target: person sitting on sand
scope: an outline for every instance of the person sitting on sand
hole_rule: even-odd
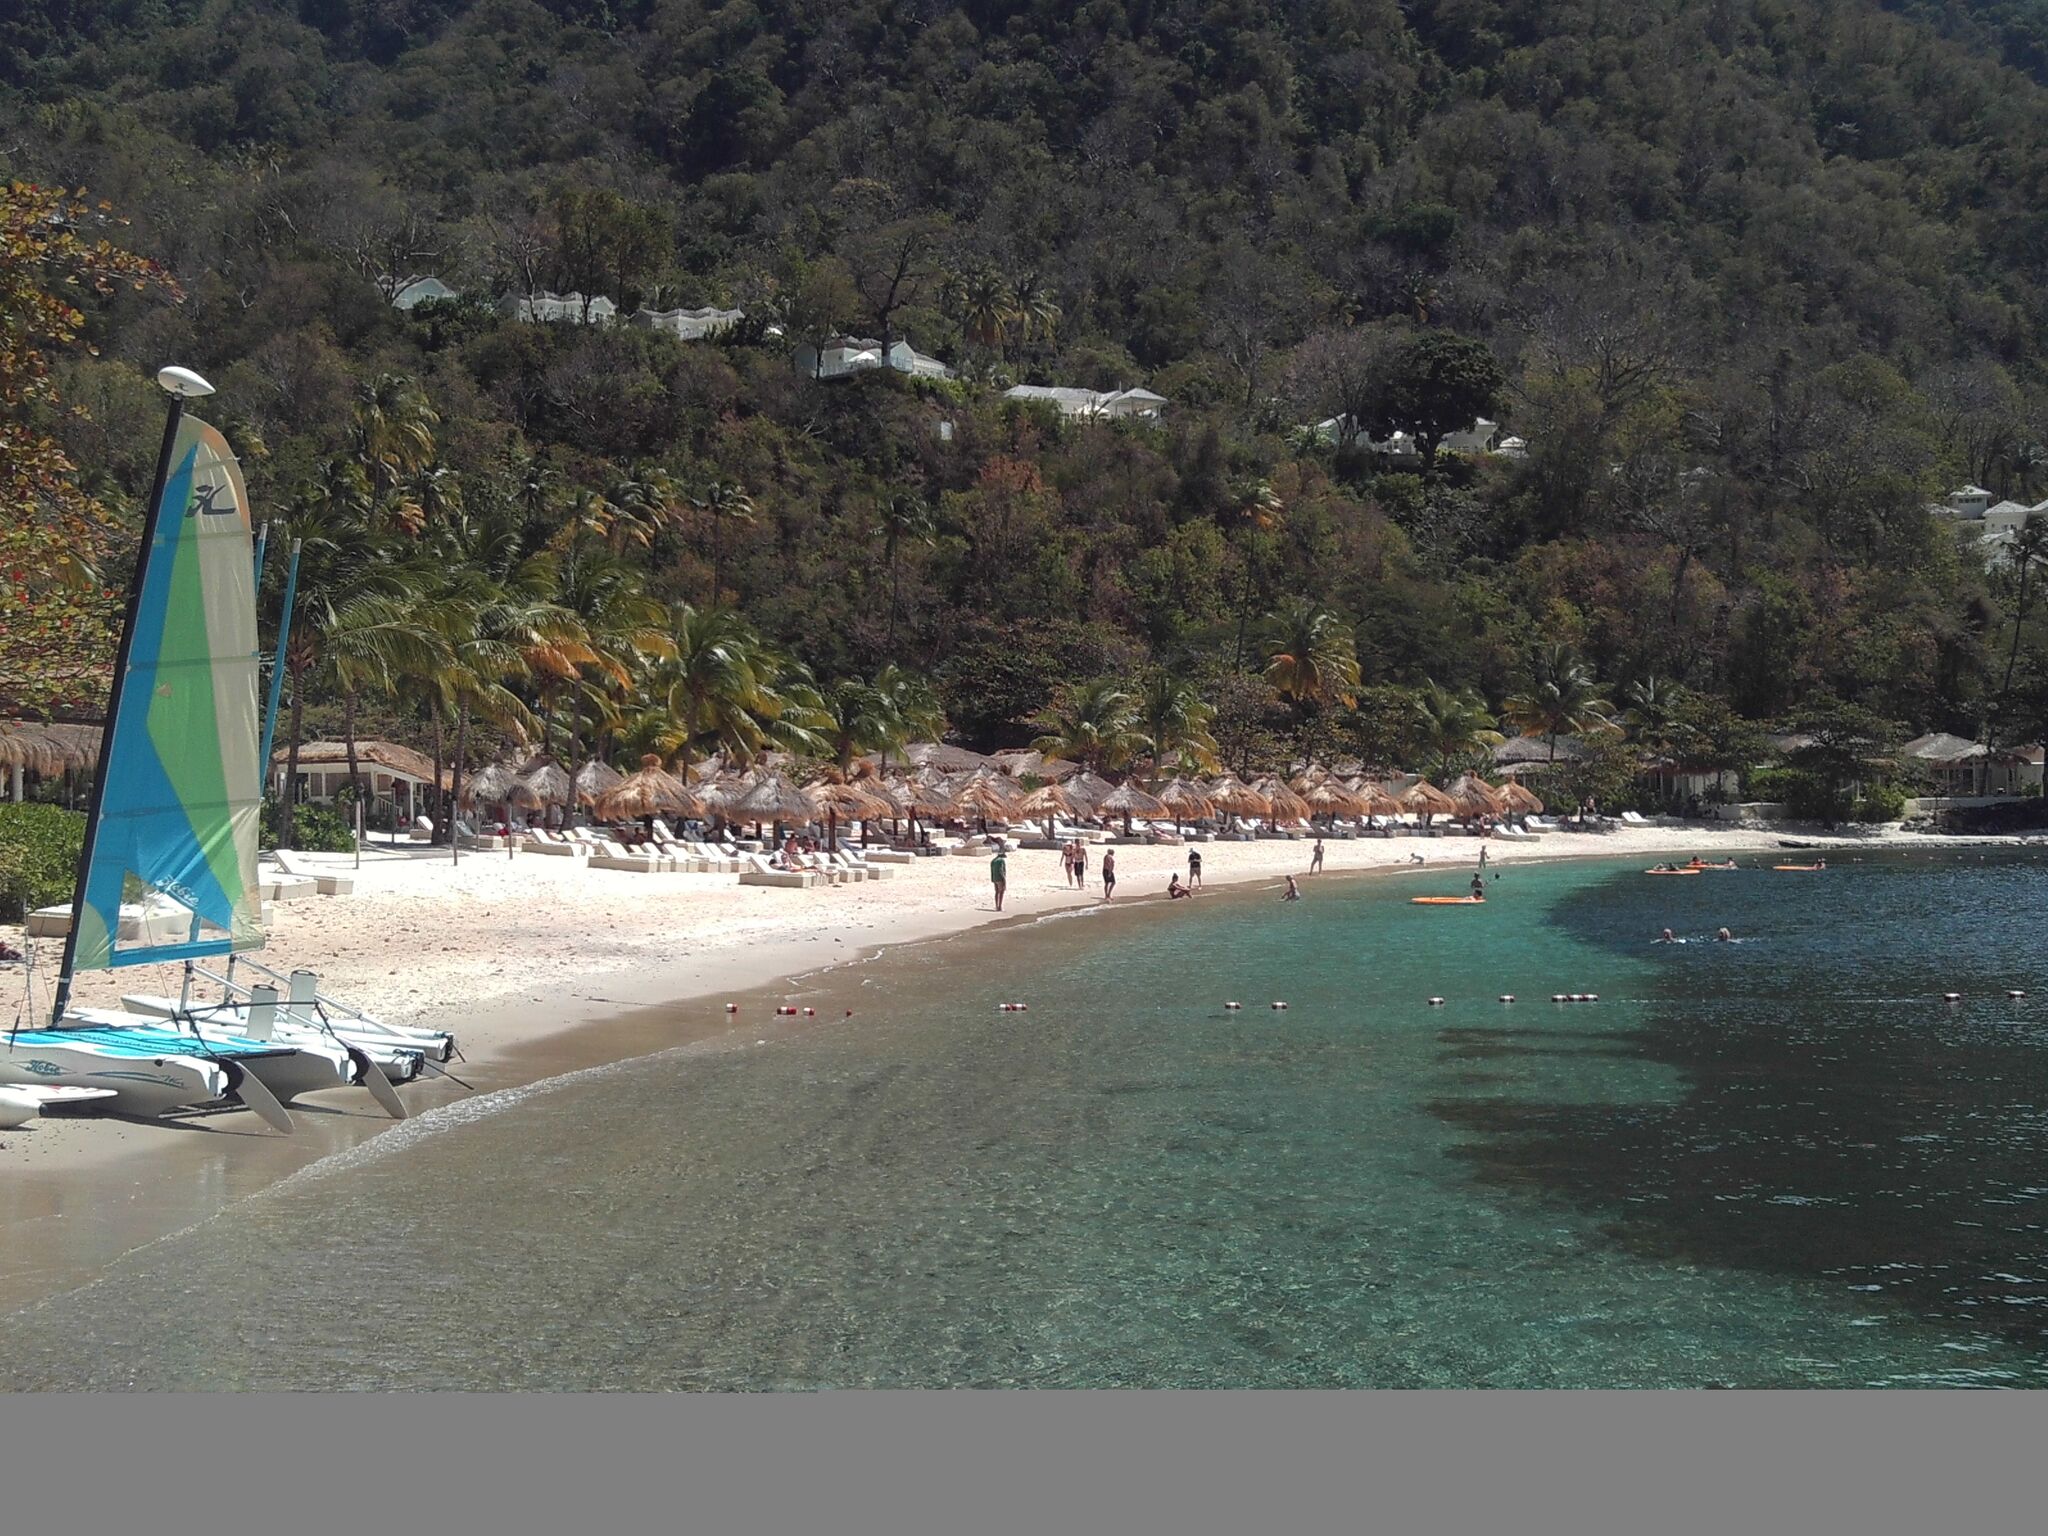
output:
[[[1285,889],[1281,898],[1282,901],[1296,901],[1302,899],[1294,876],[1290,874],[1285,877]]]
[[[1191,888],[1182,885],[1179,875],[1176,871],[1170,877],[1167,892],[1170,899],[1180,899],[1191,896],[1193,892]]]
[[[1419,853],[1412,853],[1409,858],[1410,864],[1421,865],[1426,863],[1425,856]]]

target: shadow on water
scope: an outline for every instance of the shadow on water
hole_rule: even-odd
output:
[[[1676,899],[1664,904],[1698,924],[1731,911],[1770,943],[1675,950],[1639,1029],[1604,1036],[1615,1049],[1671,1070],[1680,1087],[1673,1102],[1617,1104],[1522,1097],[1435,1098],[1430,1112],[1471,1138],[1450,1153],[1482,1181],[1592,1215],[1612,1242],[1637,1257],[1812,1279],[1889,1303],[1921,1319],[2048,1353],[2048,1003],[2004,999],[2008,987],[2039,991],[2043,980],[2036,927],[2048,878],[2038,863],[1970,871],[1965,905],[1949,905],[1926,870],[1873,864],[1831,885],[1826,903],[1796,898],[1759,874],[1746,888],[1683,894],[1718,906],[1695,916]],[[1635,884],[1615,880],[1562,901],[1552,919],[1581,940],[1641,954],[1644,909]],[[1445,1030],[1445,1058],[1556,1049],[1538,1030]],[[1953,926],[1928,919],[1944,910],[1968,916]],[[1962,1005],[1943,1004],[1941,990],[1963,991]]]

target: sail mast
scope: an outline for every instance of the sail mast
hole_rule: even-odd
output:
[[[130,584],[104,721],[60,972],[55,988],[52,1022],[60,1022],[69,1003],[80,934],[84,925],[89,873],[91,869],[107,784],[109,765],[136,629],[146,567],[155,543],[170,466],[187,399],[213,394],[213,387],[197,374],[175,366],[159,370],[156,382],[172,397],[150,495],[146,504],[139,557]]]

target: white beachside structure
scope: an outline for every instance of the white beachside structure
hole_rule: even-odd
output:
[[[1074,387],[1018,385],[1004,391],[1004,399],[1051,404],[1064,416],[1085,418],[1156,419],[1169,403],[1165,398],[1144,388],[1130,388],[1106,392]]]
[[[421,303],[436,300],[455,300],[461,297],[460,292],[433,275],[407,277],[396,285],[391,302],[399,310],[410,311]]]
[[[2001,749],[1946,733],[1934,732],[1919,737],[1900,748],[1900,762],[1920,773],[1940,796],[1963,797],[2040,794],[2043,784],[2043,752],[2039,745]]]
[[[914,377],[933,378],[952,378],[954,372],[940,360],[918,352],[906,341],[899,339],[892,343],[885,354],[879,340],[835,335],[821,347],[806,342],[795,350],[794,363],[799,372],[818,379],[840,378],[872,369],[887,367]]]
[[[667,310],[640,309],[634,312],[628,323],[639,328],[660,331],[685,341],[700,340],[717,331],[745,319],[743,311],[737,308],[725,309],[709,306],[696,309],[679,308]]]
[[[602,295],[589,297],[577,292],[562,294],[544,291],[535,294],[510,297],[505,304],[506,312],[514,319],[525,322],[609,323],[617,319],[617,307],[613,301]]]
[[[1350,416],[1335,416],[1315,424],[1310,430],[1318,440],[1336,447],[1361,443],[1371,451],[1399,463],[1419,463],[1421,455],[1412,434],[1398,430],[1382,441],[1369,438]],[[1527,442],[1519,437],[1502,437],[1499,423],[1478,417],[1470,428],[1447,434],[1439,445],[1439,453],[1496,454],[1517,458],[1527,456]]]

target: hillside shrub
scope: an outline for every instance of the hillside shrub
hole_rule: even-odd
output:
[[[71,899],[83,843],[84,815],[53,806],[34,804],[0,805],[0,921],[20,922],[27,911]]]

